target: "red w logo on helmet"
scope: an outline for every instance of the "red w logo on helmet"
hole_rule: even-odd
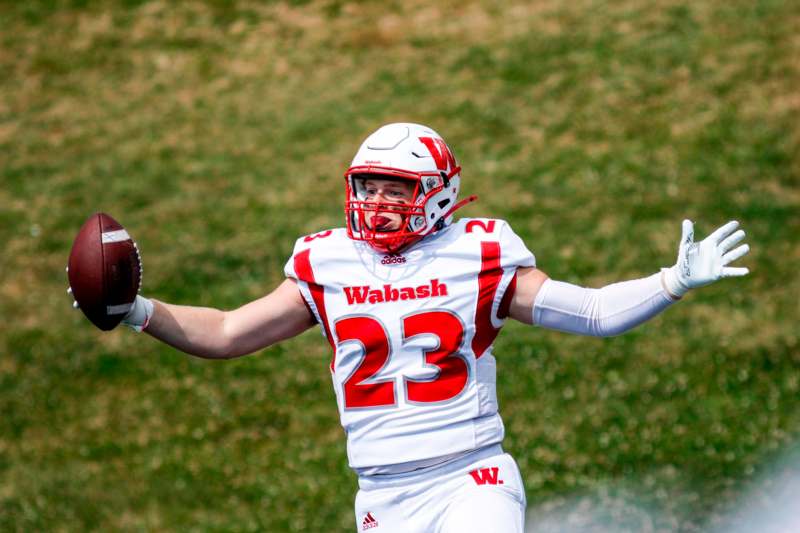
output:
[[[453,155],[446,143],[441,138],[421,137],[419,139],[427,148],[434,159],[436,165],[439,170],[446,171],[457,168],[457,164]]]

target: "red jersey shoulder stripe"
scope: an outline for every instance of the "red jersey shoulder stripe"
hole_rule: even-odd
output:
[[[491,315],[494,299],[502,277],[503,272],[500,260],[501,248],[499,242],[481,242],[481,268],[478,278],[479,290],[475,315],[475,334],[472,341],[472,349],[476,359],[481,357],[497,336],[501,329],[493,326]],[[503,296],[498,313],[500,317],[507,316],[511,297],[515,288],[515,277]]]
[[[329,366],[333,372],[335,361],[335,345],[329,325],[325,303],[325,297],[324,288],[316,282],[310,258],[311,249],[306,249],[296,254],[294,258],[294,268],[297,275],[300,280],[306,282],[319,315],[328,341],[334,351],[334,355]]]

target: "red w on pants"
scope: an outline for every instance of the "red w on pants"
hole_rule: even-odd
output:
[[[498,479],[499,469],[498,467],[491,467],[489,468],[482,468],[471,471],[469,473],[478,485],[484,485],[488,484],[493,485],[503,484],[503,481]]]

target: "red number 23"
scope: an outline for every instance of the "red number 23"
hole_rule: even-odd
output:
[[[406,397],[410,402],[425,403],[445,401],[458,395],[467,383],[468,373],[467,362],[456,354],[463,340],[464,328],[459,319],[448,311],[427,311],[403,317],[403,340],[406,341],[418,335],[433,335],[439,338],[438,347],[424,352],[425,365],[438,368],[438,373],[433,380],[414,380],[407,377],[403,379]],[[394,405],[396,401],[395,380],[391,378],[386,380],[366,382],[375,375],[387,364],[390,354],[390,344],[386,330],[378,320],[367,316],[345,317],[334,324],[339,343],[354,342],[361,344],[364,356],[359,365],[343,384],[345,408],[365,408]]]

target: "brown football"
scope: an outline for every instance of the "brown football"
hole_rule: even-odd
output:
[[[102,330],[110,330],[117,326],[131,307],[140,288],[141,282],[141,263],[136,245],[122,225],[106,213],[95,213],[88,218],[79,231],[73,243],[68,262],[68,277],[73,296],[80,309],[90,321]]]

